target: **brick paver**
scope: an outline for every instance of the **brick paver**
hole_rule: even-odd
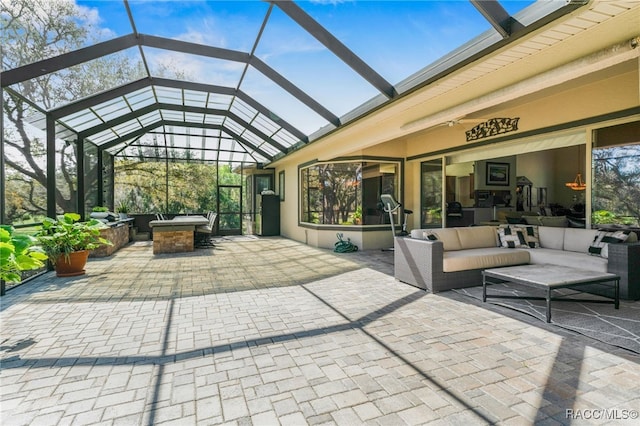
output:
[[[433,295],[393,280],[392,253],[376,251],[341,254],[309,247],[286,239],[242,237],[219,242],[216,247],[190,253],[154,255],[149,243],[134,243],[106,259],[90,259],[85,277],[57,278],[50,272],[4,295],[0,317],[2,327],[0,423],[4,425],[114,424],[244,424],[267,425],[341,424],[570,424],[566,409],[581,414],[633,415],[640,407],[640,357],[525,316],[471,300],[451,292]],[[578,424],[603,424],[603,420],[583,417]],[[634,424],[631,419],[614,418],[610,424]]]

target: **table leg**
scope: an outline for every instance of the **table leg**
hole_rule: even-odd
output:
[[[483,302],[486,302],[486,277],[483,273],[483,293],[482,298]]]
[[[546,322],[549,323],[551,322],[551,289],[549,286],[546,291]]]

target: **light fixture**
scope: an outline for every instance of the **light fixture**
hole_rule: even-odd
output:
[[[565,183],[566,186],[573,190],[577,191],[581,191],[586,189],[586,185],[583,180],[582,177],[581,173],[577,173],[575,180],[573,182],[569,182]]]
[[[565,183],[565,186],[575,191],[582,191],[586,189],[586,184],[583,180],[582,175],[580,172],[580,145],[578,145],[578,172],[574,181]]]

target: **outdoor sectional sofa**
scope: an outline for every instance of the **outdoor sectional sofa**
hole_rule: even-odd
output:
[[[501,225],[500,227],[488,226],[412,230],[410,237],[395,237],[394,254],[395,278],[401,281],[434,293],[452,289],[482,285],[482,273],[483,269],[528,264],[552,264],[597,271],[614,273],[620,276],[620,298],[640,300],[640,244],[635,232],[623,232],[627,242],[616,244],[607,244],[601,241],[603,237],[610,237],[615,234],[591,229],[517,225]]]

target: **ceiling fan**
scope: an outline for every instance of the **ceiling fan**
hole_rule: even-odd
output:
[[[425,131],[445,126],[448,127],[452,127],[463,124],[472,123],[472,124],[485,122],[489,119],[483,118],[457,118],[459,119],[448,120],[422,129],[420,130]],[[409,129],[415,127],[426,120],[420,119],[412,122],[407,123],[402,126],[403,130]]]
[[[462,118],[460,119],[450,120],[440,124],[441,125],[445,125],[449,127],[452,127],[459,124],[472,123],[480,123],[485,122],[489,119],[481,118],[476,119],[468,118]]]

